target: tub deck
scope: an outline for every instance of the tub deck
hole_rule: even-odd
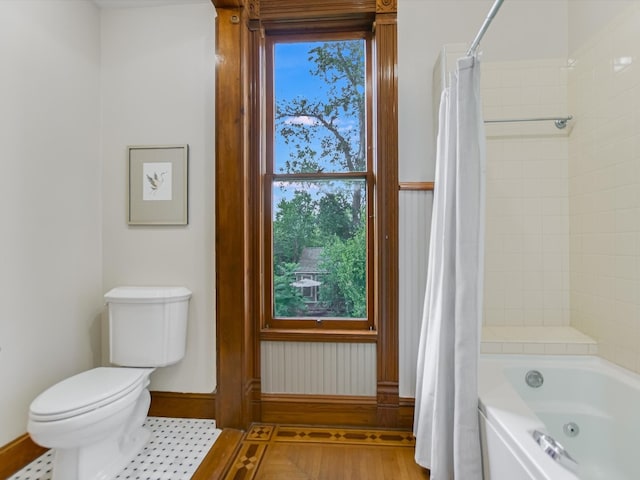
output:
[[[481,355],[479,370],[479,412],[483,441],[483,453],[485,465],[485,480],[537,479],[548,480],[634,480],[640,477],[640,465],[635,460],[635,448],[637,433],[640,429],[640,417],[637,413],[637,406],[640,402],[640,376],[598,357],[585,355]],[[579,463],[576,475],[552,459],[537,445],[532,436],[534,429],[552,435]],[[536,388],[527,386],[524,375],[530,370],[538,370],[544,377],[543,386]],[[565,426],[572,422],[581,427],[577,435],[568,435]]]

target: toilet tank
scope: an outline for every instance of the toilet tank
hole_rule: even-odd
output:
[[[183,358],[186,350],[188,307],[191,291],[184,287],[128,287],[115,287],[104,295],[108,310],[110,362],[116,365],[132,367],[161,367],[176,363]]]

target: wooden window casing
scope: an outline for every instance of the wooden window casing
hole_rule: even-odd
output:
[[[373,332],[355,331],[349,335],[343,330],[332,339],[332,331],[323,331],[317,340],[376,342],[377,388],[373,417],[368,425],[392,428],[411,425],[412,413],[408,413],[407,402],[399,399],[398,267],[398,188],[398,149],[397,0],[212,0],[217,10],[216,27],[215,215],[216,221],[216,357],[217,383],[215,417],[221,427],[244,428],[262,419],[260,350],[261,340],[316,340],[315,335],[298,330],[282,333],[261,331],[264,296],[264,281],[260,268],[262,256],[263,197],[259,197],[264,147],[263,137],[259,132],[264,113],[264,79],[258,68],[263,60],[265,34],[306,32],[311,22],[315,27],[321,22],[325,31],[365,30],[373,32],[373,45],[375,90],[373,94],[375,109],[373,139],[376,176],[374,278],[375,319],[377,330]],[[344,411],[351,418],[354,412]]]

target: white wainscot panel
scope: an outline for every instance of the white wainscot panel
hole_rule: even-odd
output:
[[[262,393],[269,393],[331,395],[376,396],[376,343],[338,343],[265,341],[261,343]]]
[[[433,191],[401,191],[399,198],[399,355],[399,394],[401,398],[410,398],[415,397],[416,365],[426,283],[429,242],[433,196]]]

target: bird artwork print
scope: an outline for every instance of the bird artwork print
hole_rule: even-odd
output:
[[[143,200],[150,201],[168,201],[172,200],[172,164],[169,162],[148,162],[143,164],[142,174],[141,178],[143,191]]]
[[[152,176],[147,173],[146,177],[150,187],[153,192],[157,192],[160,188],[164,182],[164,178],[167,172],[160,172],[160,175],[158,175],[158,172],[154,172]]]

